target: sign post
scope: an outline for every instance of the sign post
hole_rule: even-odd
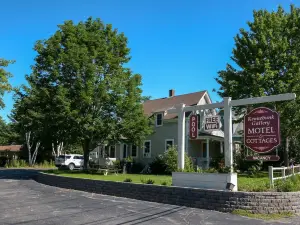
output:
[[[190,112],[198,110],[210,109],[219,108],[224,108],[224,139],[225,147],[224,151],[225,157],[225,166],[230,167],[232,172],[233,159],[232,138],[232,107],[236,106],[257,104],[269,102],[283,101],[292,100],[296,98],[296,94],[292,93],[283,94],[277,95],[252,98],[233,100],[229,97],[225,97],[223,102],[219,103],[214,103],[210,104],[193,106],[189,106],[185,107],[185,105],[181,104],[175,107],[168,110],[167,112],[171,114],[172,113],[178,113],[178,165],[179,169],[184,169],[185,135],[185,112]]]

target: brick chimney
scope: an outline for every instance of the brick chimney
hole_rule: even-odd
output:
[[[174,89],[170,89],[169,92],[169,97],[174,97],[175,95],[175,90]]]

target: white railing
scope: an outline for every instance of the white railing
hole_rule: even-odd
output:
[[[296,174],[300,174],[300,165],[293,165],[289,167],[276,167],[270,166],[268,167],[270,183],[271,187],[274,187],[274,180],[283,179],[285,179],[292,176]],[[281,171],[281,176],[278,176],[274,177],[274,171]]]

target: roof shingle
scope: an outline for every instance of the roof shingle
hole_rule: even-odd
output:
[[[201,98],[205,95],[206,91],[199,91],[201,92],[196,92],[187,94],[179,95],[167,98],[168,97],[159,99],[149,100],[143,103],[143,106],[145,115],[150,116],[157,112],[164,112],[169,109],[174,107],[179,104],[182,103],[186,104],[186,106],[190,106],[198,104]],[[178,116],[175,114],[168,114],[164,116],[164,119],[170,119],[175,118]]]
[[[0,146],[0,151],[7,151],[5,150],[9,151],[13,151],[17,152],[15,151],[20,151],[22,147],[22,145],[9,145],[5,146]]]

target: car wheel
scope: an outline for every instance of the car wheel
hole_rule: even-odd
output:
[[[73,169],[74,171],[75,165],[73,163],[70,163],[68,167],[70,168],[68,169],[72,171]]]

